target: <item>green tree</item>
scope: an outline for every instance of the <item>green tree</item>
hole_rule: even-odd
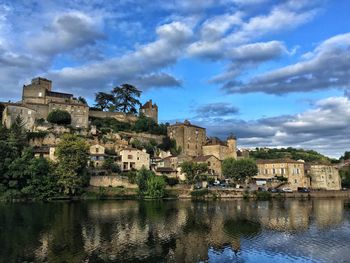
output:
[[[129,113],[136,114],[137,112],[137,106],[141,106],[141,104],[138,98],[140,97],[141,93],[142,92],[132,85],[128,84],[123,84],[119,87],[115,87],[112,91],[113,96],[114,94],[114,100],[115,110],[117,110],[125,113]]]
[[[82,138],[72,134],[65,134],[62,138],[61,142],[57,146],[57,155],[58,163],[57,167],[56,172],[59,178],[58,182],[60,189],[64,194],[73,195],[77,194],[81,189],[84,185],[84,178],[86,175],[86,168],[89,154],[88,153],[89,146]]]
[[[163,177],[153,175],[149,177],[147,181],[147,190],[146,194],[148,197],[155,198],[163,198],[165,194],[165,189],[166,183]]]
[[[48,115],[47,120],[48,122],[60,125],[67,125],[71,124],[71,117],[70,113],[64,110],[63,110],[55,109],[57,110],[52,110]]]
[[[342,182],[342,187],[350,188],[350,167],[349,167],[345,170],[341,170],[340,173],[341,178]]]
[[[103,111],[104,111],[110,108],[113,104],[114,100],[114,96],[111,94],[103,92],[99,92],[95,94],[95,102],[96,102],[95,106],[99,109]]]
[[[236,160],[232,158],[228,158],[224,160],[223,159],[222,167],[222,171],[223,175],[227,178],[231,178],[238,182],[242,182],[243,181],[247,178],[254,176],[258,173],[258,168],[254,160],[250,159],[246,159]]]
[[[87,102],[85,98],[80,96],[79,96],[77,100],[82,103],[87,105]]]
[[[155,176],[154,172],[151,171],[146,169],[147,168],[143,167],[137,172],[136,178],[136,182],[138,186],[140,194],[144,195],[147,191],[147,181],[149,177],[154,176]]]
[[[103,163],[102,168],[106,170],[111,173],[120,173],[121,169],[120,169],[119,165],[114,162],[113,158],[107,157]]]
[[[206,163],[195,163],[191,161],[186,161],[181,164],[181,170],[184,174],[185,173],[187,180],[189,183],[193,183],[201,181],[205,177],[208,172],[208,164]]]

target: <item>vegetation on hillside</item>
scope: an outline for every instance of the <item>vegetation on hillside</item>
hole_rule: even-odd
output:
[[[301,159],[307,162],[317,162],[321,163],[328,164],[332,162],[332,159],[321,154],[313,150],[308,150],[298,149],[290,147],[286,148],[256,148],[256,150],[250,152],[249,154],[251,158],[258,159],[270,159],[289,158],[294,160],[298,160]]]
[[[138,185],[140,195],[143,196],[151,198],[163,198],[165,194],[165,189],[166,183],[163,177],[157,176],[155,175],[153,171],[148,170],[144,167],[143,167],[138,171],[136,175],[136,181]]]

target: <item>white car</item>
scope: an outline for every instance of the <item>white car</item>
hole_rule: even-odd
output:
[[[282,191],[286,193],[291,193],[294,191],[290,188],[283,188]]]

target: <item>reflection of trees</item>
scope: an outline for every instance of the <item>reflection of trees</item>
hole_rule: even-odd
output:
[[[240,250],[242,241],[256,238],[266,228],[279,231],[302,230],[315,223],[319,227],[331,226],[342,222],[344,201],[335,199],[333,200],[316,200],[308,201],[294,200],[262,202],[235,200],[213,202],[167,201],[160,202],[112,201],[77,203],[29,204],[3,205],[0,210],[0,262],[6,257],[6,262],[26,261],[71,262],[103,262],[107,261],[120,262],[157,262],[161,261],[174,262],[194,262],[207,260],[209,247],[219,252],[225,249],[231,249],[236,252]]]

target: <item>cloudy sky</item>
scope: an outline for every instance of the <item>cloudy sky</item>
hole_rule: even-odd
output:
[[[264,146],[284,147],[291,146],[317,150],[330,156],[337,157],[350,148],[350,29],[348,13],[350,9],[349,0],[177,0],[122,0],[116,1],[86,0],[53,1],[47,0],[0,0],[0,100],[20,100],[22,84],[29,83],[31,78],[41,76],[52,79],[55,90],[85,96],[92,106],[94,95],[97,91],[107,91],[121,83],[132,83],[143,91],[142,102],[151,98],[159,105],[161,122],[189,119],[194,123],[207,127],[208,134],[224,138],[231,133],[238,135],[240,147]]]

